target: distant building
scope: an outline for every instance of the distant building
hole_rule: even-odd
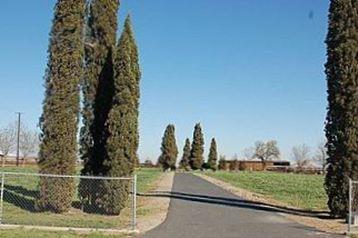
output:
[[[140,163],[140,167],[143,168],[154,168],[159,167],[150,160],[148,158],[144,163]]]
[[[16,156],[12,155],[9,155],[5,157],[2,155],[0,155],[0,159],[4,159],[4,161],[3,161],[5,165],[15,165],[16,163]],[[25,160],[27,165],[32,164],[37,164],[37,156],[29,156],[25,158]],[[19,161],[20,165],[21,164],[25,161],[23,161],[23,157],[20,156]]]
[[[234,171],[244,170],[249,171],[263,171],[268,169],[277,168],[289,168],[290,166],[290,161],[278,160],[263,161],[257,160],[225,160],[222,165],[221,170]]]

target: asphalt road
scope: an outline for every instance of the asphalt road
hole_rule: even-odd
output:
[[[310,237],[314,238],[331,237],[344,237],[342,236],[334,236],[329,234],[321,233],[313,229],[288,220],[277,212],[271,211],[247,202],[217,186],[209,182],[194,175],[180,173],[175,175],[172,193],[166,193],[171,196],[171,200],[167,218],[162,224],[152,230],[141,236],[141,238],[240,238],[259,238],[263,237],[268,238],[301,238]],[[165,194],[158,194],[158,196],[165,196]]]

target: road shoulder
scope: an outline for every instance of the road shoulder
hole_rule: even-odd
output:
[[[167,216],[168,211],[170,202],[170,198],[168,197],[143,196],[139,196],[139,206],[137,223],[137,227],[140,233],[142,234],[156,227],[164,222]],[[155,189],[148,192],[155,192],[164,191],[171,192],[173,184],[174,176],[174,171],[169,173],[164,173],[157,181],[155,185]]]

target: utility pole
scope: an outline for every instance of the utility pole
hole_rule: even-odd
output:
[[[19,166],[19,159],[20,137],[20,132],[21,118],[21,114],[23,113],[19,112],[16,112],[17,116],[18,114],[17,129],[17,140],[16,155],[16,166]]]

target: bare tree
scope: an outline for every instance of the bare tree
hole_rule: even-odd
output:
[[[316,150],[313,160],[319,165],[323,171],[324,172],[327,165],[327,150],[324,142],[320,142],[322,143],[319,143],[316,149]]]
[[[24,167],[26,159],[32,154],[32,155],[37,151],[39,143],[39,137],[37,133],[37,132],[29,130],[27,126],[23,125],[22,124],[22,129],[20,135],[20,149],[22,157],[22,164]]]
[[[254,154],[254,148],[252,147],[247,147],[249,148],[245,148],[242,152],[242,155],[245,160],[249,160],[253,158]]]
[[[14,148],[15,144],[16,132],[14,125],[10,124],[9,125],[0,129],[0,149],[3,155],[2,160],[2,167],[4,167],[5,163],[5,159],[8,155]]]
[[[265,151],[266,149],[265,142],[261,141],[257,141],[255,142],[253,158],[255,158],[259,159],[263,161],[265,160],[265,153],[266,155]]]
[[[239,160],[239,156],[235,153],[232,158],[231,160]]]
[[[270,140],[270,141],[265,142],[267,143],[261,141],[257,141],[255,144],[253,158],[256,158],[262,160],[260,161],[265,161],[269,160],[278,159],[280,155],[280,152],[277,143],[278,142],[274,140]]]
[[[310,147],[305,144],[300,144],[302,145],[294,146],[292,149],[292,157],[295,162],[298,169],[302,169],[311,165],[312,159],[310,156],[311,151]]]

